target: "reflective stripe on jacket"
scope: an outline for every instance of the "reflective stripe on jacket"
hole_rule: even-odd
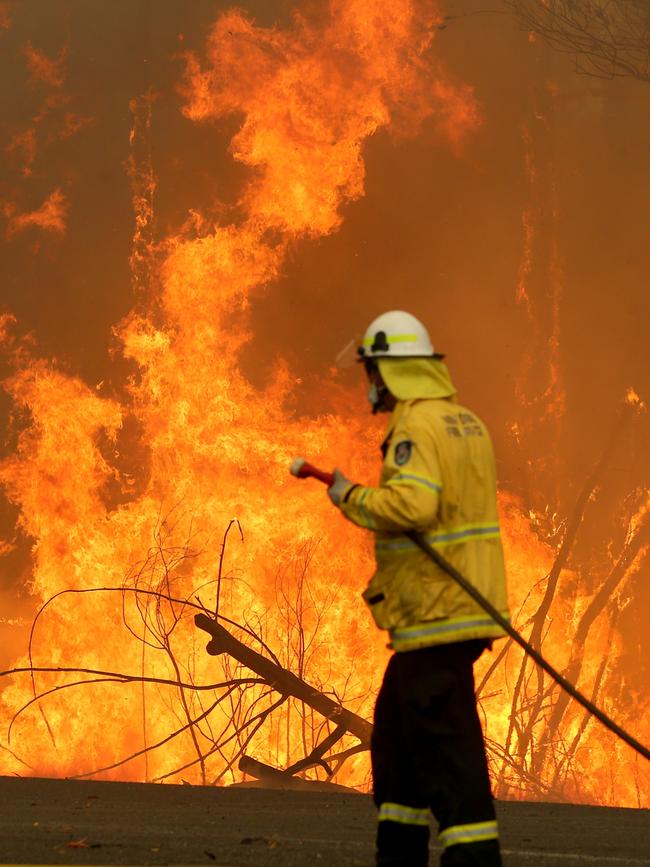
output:
[[[375,533],[376,572],[363,595],[379,628],[390,631],[392,648],[399,651],[441,643],[503,636],[503,630],[445,573],[405,536],[404,531],[419,530],[503,615],[508,616],[504,562],[497,514],[495,464],[491,441],[485,425],[470,411],[445,399],[418,399],[397,402],[383,447],[385,457],[379,487],[352,487],[343,498],[340,509],[349,520]]]

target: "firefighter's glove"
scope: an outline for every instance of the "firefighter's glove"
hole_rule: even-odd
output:
[[[332,485],[326,490],[330,499],[336,506],[340,506],[342,500],[354,485],[343,475],[339,469],[335,469],[333,474],[334,480]]]

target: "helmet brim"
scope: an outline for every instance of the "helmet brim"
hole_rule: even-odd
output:
[[[413,358],[432,358],[438,360],[443,360],[446,356],[445,354],[436,352],[431,355],[391,355],[388,353],[367,353],[365,347],[359,346],[357,349],[357,354],[356,363],[364,363],[371,360],[384,359],[391,359],[395,360]]]

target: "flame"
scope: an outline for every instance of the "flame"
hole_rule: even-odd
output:
[[[222,574],[219,614],[244,624],[276,653],[280,662],[368,719],[386,661],[385,638],[374,629],[358,595],[372,569],[371,543],[364,533],[336,517],[321,488],[288,477],[291,456],[301,453],[326,467],[341,465],[356,480],[371,482],[377,472],[374,457],[380,431],[364,417],[337,407],[338,383],[324,380],[334,408],[326,416],[299,416],[288,407],[298,385],[284,361],[270,365],[268,385],[258,390],[240,370],[240,352],[252,339],[246,313],[255,297],[280,277],[291,245],[337,231],[347,205],[365,192],[364,144],[382,128],[417,134],[426,122],[455,148],[481,120],[470,88],[452,83],[432,55],[433,35],[441,19],[435,6],[410,0],[332,0],[309,17],[298,13],[289,29],[259,27],[237,9],[221,15],[209,34],[204,59],[188,53],[180,90],[186,117],[200,124],[237,114],[241,124],[231,143],[232,157],[249,169],[249,181],[235,205],[220,209],[231,219],[215,225],[198,213],[178,233],[157,243],[153,234],[156,177],[142,143],[156,105],[151,93],[133,102],[132,158],[127,167],[133,184],[136,223],[131,263],[139,305],[114,330],[133,372],[119,399],[62,372],[24,345],[14,350],[15,372],[4,384],[17,409],[31,420],[19,435],[16,453],[0,464],[0,482],[20,513],[20,529],[33,539],[33,598],[47,604],[34,629],[34,665],[85,668],[84,685],[62,689],[72,676],[63,672],[35,673],[35,689],[54,692],[15,716],[34,696],[28,676],[16,674],[0,694],[1,732],[12,731],[0,745],[0,773],[224,783],[239,777],[231,762],[240,747],[261,760],[285,768],[319,742],[326,730],[296,703],[286,702],[256,724],[277,698],[257,684],[238,694],[221,687],[199,693],[194,687],[248,676],[225,657],[208,657],[192,623],[190,602],[213,610],[216,574]],[[622,769],[612,782],[595,779],[592,751],[610,772],[609,741],[590,728],[588,744],[572,758],[571,782],[558,783],[558,751],[549,748],[529,784],[497,769],[495,745],[508,742],[513,677],[520,661],[512,650],[482,695],[498,790],[513,797],[563,797],[631,805],[648,798],[628,752],[615,755]],[[539,603],[555,554],[512,495],[500,494],[513,601],[522,626]],[[564,568],[550,630],[556,665],[571,663],[563,618],[575,618],[576,574]],[[622,649],[614,620],[599,615],[589,635],[588,657],[600,661],[607,646]],[[65,199],[59,198],[16,223],[64,231]],[[370,779],[367,753],[341,763],[335,780],[364,788]],[[573,707],[564,715],[563,738],[574,737],[584,722]],[[585,683],[594,686],[603,672],[582,669]],[[244,531],[223,538],[234,517]],[[114,672],[111,683],[97,682],[97,671]],[[0,322],[5,338],[13,324],[8,316]],[[638,567],[644,548],[624,574]],[[152,599],[152,591],[180,601]],[[593,780],[580,789],[572,780]]]
[[[627,391],[625,397],[625,402],[639,411],[645,410],[646,406],[645,402],[642,400],[634,388],[630,387]]]
[[[23,163],[22,172],[25,177],[29,177],[32,173],[32,168],[36,155],[36,131],[33,129],[28,129],[14,135],[8,144],[5,149],[8,154],[15,154],[22,157]]]
[[[2,36],[2,32],[6,31],[10,28],[12,19],[11,16],[11,10],[9,0],[3,0],[0,4],[0,36]]]
[[[32,82],[45,84],[56,89],[61,88],[65,80],[65,73],[63,67],[67,54],[67,49],[64,48],[56,59],[51,58],[34,47],[30,42],[24,46],[23,52],[30,76]]]
[[[10,217],[7,233],[9,237],[31,228],[35,228],[61,235],[65,233],[68,207],[67,199],[60,189],[55,189],[47,198],[40,207],[32,211],[20,214],[12,215],[13,208],[9,208],[8,213]]]

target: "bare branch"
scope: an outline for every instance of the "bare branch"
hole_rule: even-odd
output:
[[[178,681],[154,677],[138,676],[127,675],[120,673],[78,668],[55,668],[39,667],[37,668],[18,668],[0,672],[0,676],[27,672],[74,673],[96,674],[101,676],[95,678],[82,680],[58,685],[38,694],[16,711],[11,720],[8,729],[7,739],[11,743],[11,734],[14,724],[20,715],[33,704],[52,694],[72,687],[100,683],[116,683],[120,684],[133,683],[154,683],[197,691],[210,691],[234,685],[264,683],[258,678],[244,678],[206,685],[197,685],[193,683],[182,683]]]
[[[215,610],[215,619],[218,619],[220,607],[220,597],[222,577],[222,572],[228,536],[228,535],[232,527],[235,523],[239,531],[241,542],[244,543],[244,535],[242,526],[237,518],[230,519],[230,521],[223,535],[222,543],[219,560],[217,582],[217,588]]]
[[[507,0],[522,25],[541,36],[558,50],[575,55],[579,72],[605,78],[630,77],[643,81],[650,81],[650,4],[645,0]]]

